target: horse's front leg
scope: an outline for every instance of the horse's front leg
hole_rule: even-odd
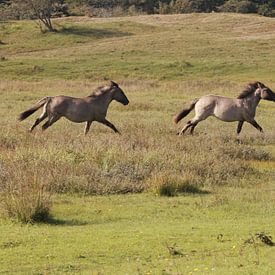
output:
[[[92,124],[92,121],[88,121],[87,120],[85,129],[84,133],[86,136],[88,132],[89,132],[91,124]]]
[[[241,134],[239,133],[241,132],[244,121],[239,121],[238,123],[237,130],[237,134]]]
[[[258,130],[261,132],[263,132],[263,130],[261,126],[254,120],[248,122]]]
[[[109,127],[116,133],[120,134],[120,133],[112,123],[105,119],[104,119],[100,121],[99,122]]]

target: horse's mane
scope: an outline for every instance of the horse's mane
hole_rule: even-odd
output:
[[[87,97],[97,97],[106,93],[110,91],[110,87],[108,86],[101,86],[97,88],[96,87],[95,91],[94,91]]]
[[[262,83],[257,81],[258,82],[249,83],[243,91],[238,95],[237,99],[243,99],[248,97],[253,93],[254,93],[259,86],[261,87],[265,87],[266,86]]]

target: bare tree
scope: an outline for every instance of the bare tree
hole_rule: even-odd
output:
[[[14,8],[18,10],[22,15],[22,17],[27,17],[35,19],[38,19],[39,24],[41,31],[42,29],[42,25],[44,25],[48,30],[49,31],[53,32],[56,30],[53,26],[51,18],[63,1],[61,0],[12,0],[12,4],[14,5]]]

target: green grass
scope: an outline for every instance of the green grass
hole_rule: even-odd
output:
[[[50,224],[44,224],[29,226],[22,226],[3,221],[1,227],[1,268],[2,272],[33,274],[41,273],[60,274],[67,272],[74,272],[84,274],[127,274],[185,274],[196,271],[204,273],[225,274],[237,273],[242,274],[271,274],[274,267],[273,258],[273,248],[258,243],[256,249],[251,245],[244,245],[244,241],[259,231],[273,232],[274,227],[270,222],[274,216],[274,209],[269,195],[257,194],[263,199],[267,199],[268,203],[251,203],[250,199],[245,198],[244,190],[221,188],[224,193],[236,194],[234,200],[230,195],[222,196],[214,191],[208,195],[181,196],[173,198],[157,197],[153,195],[134,195],[94,197],[57,196],[54,201],[55,205],[53,213],[54,217]],[[181,257],[170,255],[167,246],[172,246],[182,253]],[[221,233],[223,238],[217,239]]]
[[[274,268],[273,249],[257,240],[254,245],[244,243],[259,231],[275,236],[274,207],[275,161],[274,106],[273,102],[261,102],[255,118],[265,131],[264,136],[246,123],[240,138],[235,138],[236,123],[225,123],[211,117],[198,126],[194,136],[179,137],[175,135],[192,114],[177,126],[173,124],[172,117],[193,99],[209,93],[236,97],[248,82],[258,80],[275,90],[274,44],[275,40],[274,19],[251,15],[229,14],[192,14],[190,15],[150,16],[98,19],[75,17],[54,20],[59,32],[41,34],[35,24],[29,21],[0,23],[0,40],[7,44],[0,46],[0,164],[1,206],[7,197],[4,188],[8,181],[10,187],[27,186],[39,191],[34,179],[52,193],[51,218],[44,223],[24,224],[6,218],[4,210],[0,220],[0,273],[31,274],[57,274],[70,273],[93,274],[272,274]],[[88,95],[96,87],[106,83],[108,78],[118,81],[131,102],[128,107],[112,102],[107,116],[122,133],[120,137],[104,126],[93,122],[89,136],[83,137],[84,125],[61,120],[42,134],[39,126],[32,134],[27,132],[38,113],[21,123],[17,121],[18,114],[46,95],[64,94],[78,97]],[[171,192],[172,197],[156,195]],[[172,255],[170,251],[178,251],[179,255]]]

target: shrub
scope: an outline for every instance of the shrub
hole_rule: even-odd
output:
[[[274,17],[275,15],[275,10],[273,10],[271,6],[267,4],[266,4],[259,6],[258,10],[258,14],[265,16],[272,17]]]
[[[169,3],[164,3],[160,2],[159,4],[159,8],[157,10],[158,13],[161,14],[167,14],[172,13],[172,8],[170,7],[173,7],[173,2],[172,5],[167,4]]]
[[[225,4],[220,7],[220,11],[225,12],[229,12],[246,13],[254,13],[257,11],[257,7],[256,6],[253,2],[246,0],[239,1],[237,0],[230,0],[226,2],[225,3]]]
[[[170,2],[170,5],[176,13],[183,13],[202,12],[211,12],[214,10],[216,10],[216,6],[222,1],[201,0],[176,0],[172,5]]]

